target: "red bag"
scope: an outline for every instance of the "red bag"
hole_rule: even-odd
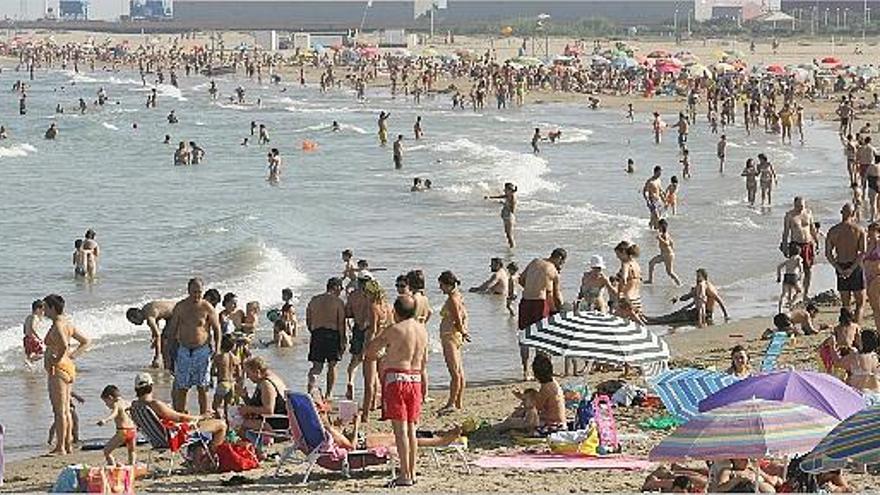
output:
[[[228,442],[218,446],[215,450],[219,463],[219,470],[221,473],[230,472],[241,472],[251,470],[259,467],[259,461],[252,443],[244,441],[233,444]]]

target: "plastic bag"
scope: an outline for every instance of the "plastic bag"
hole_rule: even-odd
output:
[[[253,444],[246,442],[240,442],[235,444],[225,443],[220,445],[215,449],[219,464],[219,470],[221,473],[230,472],[241,472],[251,470],[259,467],[259,462]]]
[[[547,439],[550,449],[553,453],[564,454],[596,455],[599,444],[599,437],[595,427],[591,427],[587,430],[567,431],[556,432],[550,435]]]
[[[84,469],[84,466],[80,465],[70,465],[63,468],[59,474],[57,479],[51,491],[53,493],[73,493],[80,492],[80,471]]]

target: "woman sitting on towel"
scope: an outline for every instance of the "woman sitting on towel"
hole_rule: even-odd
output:
[[[539,418],[539,423],[536,432],[543,437],[557,431],[563,431],[567,429],[567,424],[564,395],[561,387],[554,377],[552,361],[545,355],[537,353],[532,363],[532,370],[536,380],[541,384],[536,397],[535,402]]]

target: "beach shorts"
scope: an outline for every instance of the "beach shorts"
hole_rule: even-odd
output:
[[[783,274],[783,282],[782,280],[783,285],[794,286],[798,285],[799,280],[797,274],[793,273]]]
[[[396,369],[384,369],[382,390],[383,412],[382,419],[401,421],[409,423],[417,423],[421,412],[422,394],[421,374],[419,371]]]
[[[323,328],[319,328],[312,331],[310,341],[308,361],[313,363],[338,362],[341,356],[340,345],[341,343],[339,331]]]
[[[350,347],[350,353],[353,355],[359,355],[363,353],[366,339],[366,330],[362,329],[355,325],[352,329]]]
[[[841,292],[856,292],[863,291],[865,288],[864,277],[863,272],[861,267],[856,267],[856,269],[851,273],[849,277],[844,278],[837,274],[837,290]],[[850,263],[839,263],[845,269],[849,269],[854,264]]]
[[[40,355],[44,354],[45,350],[43,342],[37,337],[33,335],[26,335],[23,339],[23,345],[25,354],[29,356]]]
[[[687,139],[687,134],[679,134],[678,137],[678,142],[679,146],[684,146],[685,143],[686,145]]]
[[[803,243],[792,241],[789,244],[789,250],[796,248],[798,251],[803,261],[803,266],[806,271],[813,266],[815,259],[815,247],[813,243]]]
[[[174,388],[178,390],[187,389],[194,387],[205,388],[209,388],[211,384],[210,371],[210,367],[212,355],[212,351],[209,345],[206,344],[193,349],[182,346],[178,347],[174,364]]]
[[[541,300],[529,299],[521,299],[519,304],[518,313],[518,329],[523,330],[536,323],[548,317],[551,313],[551,305],[549,301],[545,299]]]

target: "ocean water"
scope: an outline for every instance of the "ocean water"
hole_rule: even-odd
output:
[[[509,110],[452,111],[447,97],[425,98],[419,105],[372,90],[364,103],[343,89],[321,94],[313,87],[262,85],[234,78],[217,80],[223,96],[240,84],[247,88],[247,105],[210,101],[205,78],[181,78],[181,88],[159,85],[158,109],[145,109],[146,89],[132,73],[38,73],[29,93],[28,116],[18,116],[17,95],[8,90],[25,73],[0,72],[0,122],[9,129],[11,139],[0,142],[0,166],[3,172],[0,225],[6,239],[0,267],[0,420],[7,428],[7,449],[13,457],[40,451],[52,418],[42,369],[25,367],[21,347],[21,324],[32,300],[53,292],[63,294],[74,323],[94,340],[94,349],[78,361],[80,372],[75,390],[88,400],[79,410],[84,438],[107,437],[111,432],[91,426],[104,412],[97,395],[106,384],[115,383],[130,397],[132,377],[150,362],[149,329],[128,324],[124,309],[157,298],[182,298],[188,277],[203,276],[207,286],[237,293],[241,302],[259,300],[265,309],[279,303],[281,288],[293,288],[301,318],[308,298],[322,290],[326,278],[341,273],[340,250],[351,247],[357,258],[367,258],[389,290],[396,274],[418,267],[426,271],[430,298],[437,308],[443,301],[435,280],[441,270],[455,270],[466,287],[477,285],[488,275],[488,258],[497,256],[524,264],[560,245],[570,252],[562,277],[565,294],[572,299],[590,254],[603,254],[611,271],[617,270],[612,247],[624,238],[641,244],[643,269],[657,250],[639,191],[654,164],[665,166],[665,177],[681,174],[673,130],[659,147],[653,144],[648,113],[629,124],[621,110],[590,111],[583,105],[544,104]],[[670,220],[680,277],[690,284],[695,267],[706,267],[728,301],[734,317],[773,314],[777,292],[774,273],[784,212],[795,194],[803,194],[825,229],[836,220],[846,174],[836,133],[825,125],[807,125],[808,145],[783,146],[772,136],[729,128],[728,173],[718,175],[715,142],[700,117],[689,139],[694,179],[682,181],[679,214]],[[469,382],[507,378],[519,375],[515,324],[497,298],[467,294],[473,340],[464,351]],[[748,208],[739,172],[746,158],[766,152],[781,175],[775,206],[767,210]],[[74,241],[88,228],[96,229],[102,252],[99,280],[90,286],[74,280],[70,261]],[[498,204],[482,197],[499,193],[507,180],[519,186],[518,247],[512,251],[505,246]],[[293,350],[260,349],[291,387],[305,387],[307,342],[303,339]],[[285,165],[280,186],[266,183],[266,151],[249,134],[250,121],[267,124],[273,147],[280,148]],[[393,170],[390,148],[378,147],[375,121],[379,110],[391,111],[390,134],[407,136],[404,170]],[[642,291],[649,315],[671,311],[670,298],[683,292],[672,286],[660,267],[657,284]],[[176,141],[197,141],[208,153],[201,166],[173,167],[173,145],[161,144],[166,133]],[[535,127],[562,129],[562,142],[542,145],[541,155],[531,154],[529,140]],[[431,377],[435,386],[448,380],[437,340],[437,321],[432,321]],[[109,93],[109,104],[80,116],[74,108],[79,97],[92,101],[101,86]],[[431,178],[435,191],[409,193],[412,177]],[[52,121],[59,123],[59,139],[45,142],[42,134]],[[411,140],[415,116],[422,115],[425,139]],[[307,139],[318,143],[317,151],[303,152],[300,144]],[[623,173],[629,156],[637,162],[634,176]],[[174,109],[181,123],[169,126],[165,115]],[[339,134],[328,131],[333,119],[343,126]],[[53,114],[57,102],[68,108],[64,115]],[[261,338],[272,336],[264,321]],[[254,142],[248,147],[239,146],[245,136]],[[343,391],[344,367],[336,391]]]

